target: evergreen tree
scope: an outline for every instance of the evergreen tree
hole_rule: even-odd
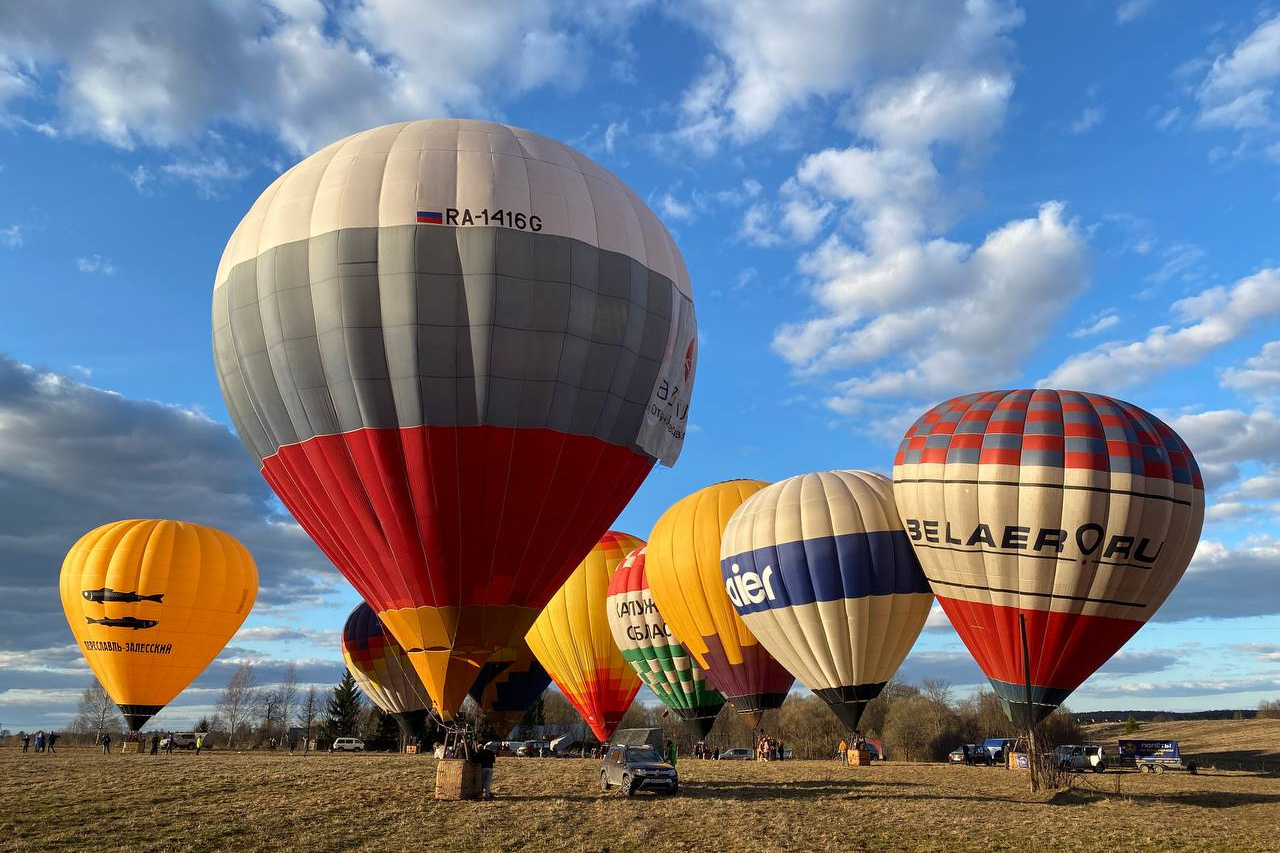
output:
[[[1132,734],[1139,730],[1139,725],[1133,716],[1129,716],[1125,724],[1125,730],[1126,734]]]
[[[327,714],[324,726],[327,737],[331,739],[339,737],[351,737],[356,735],[360,722],[362,707],[362,695],[349,671],[344,670],[342,679],[335,687],[327,707]]]

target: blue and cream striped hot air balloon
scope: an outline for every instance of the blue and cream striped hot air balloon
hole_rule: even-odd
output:
[[[934,598],[895,509],[891,481],[880,475],[863,471],[832,471],[792,477],[767,487],[746,500],[731,517],[723,537],[721,568],[726,590],[738,613],[769,653],[831,707],[837,717],[855,731],[867,703],[876,697],[901,664],[924,626]]]

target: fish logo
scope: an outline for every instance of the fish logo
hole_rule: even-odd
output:
[[[134,630],[139,630],[153,628],[158,624],[158,620],[142,619],[130,616],[125,617],[96,619],[89,617],[85,617],[88,624],[96,624],[116,628],[128,628]]]
[[[123,603],[133,603],[145,601],[163,603],[163,593],[148,595],[142,595],[136,592],[119,592],[107,587],[94,590],[84,590],[81,595],[87,600],[98,603],[116,602]]]

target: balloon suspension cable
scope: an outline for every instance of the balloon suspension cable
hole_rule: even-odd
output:
[[[477,732],[475,728],[466,722],[450,721],[444,721],[433,708],[429,715],[444,732],[444,757],[474,760]]]

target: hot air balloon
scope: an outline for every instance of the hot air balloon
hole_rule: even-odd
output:
[[[430,699],[407,654],[386,629],[367,603],[361,602],[350,614],[344,626],[341,643],[342,655],[348,669],[362,691],[375,705],[394,719],[405,742],[415,738],[428,740],[426,728]]]
[[[642,540],[624,533],[608,531],[549,602],[527,636],[528,645],[563,693],[602,743],[607,741],[630,706],[642,682],[614,643],[608,624],[606,601],[610,579],[626,554],[644,544]]]
[[[1120,648],[1160,607],[1184,572],[1197,545],[1204,514],[1203,482],[1191,452],[1173,430],[1149,413],[1122,401],[1096,394],[1042,389],[974,393],[949,400],[931,409],[909,429],[898,450],[893,474],[897,507],[934,592],[956,630],[992,684],[1012,722],[1022,725],[1038,723]],[[1030,700],[1025,694],[1026,667],[1030,670]],[[1019,623],[1025,624],[1026,656]]]
[[[540,611],[629,500],[656,461],[673,464],[682,446],[696,357],[696,325],[688,275],[674,241],[646,205],[612,174],[566,146],[527,131],[483,121],[443,119],[400,123],[364,131],[332,144],[287,171],[266,190],[233,232],[217,272],[213,297],[213,340],[218,380],[236,430],[279,498],[408,651],[442,718],[451,718],[489,655],[517,645]]]
[[[706,680],[705,674],[674,635],[654,603],[645,572],[646,548],[642,547],[629,553],[614,573],[608,586],[607,613],[614,642],[642,680],[666,706],[676,714],[696,742],[702,740],[708,735],[725,700]]]
[[[735,480],[712,485],[690,495],[670,507],[655,524],[646,552],[646,573],[654,600],[670,627],[706,673],[709,681],[757,728],[764,711],[781,707],[795,677],[766,651],[736,612],[720,575],[720,552],[723,533],[731,515],[746,499],[768,485],[759,480]]]
[[[922,630],[934,598],[896,512],[890,479],[866,471],[832,471],[792,477],[764,488],[745,500],[729,519],[721,547],[721,573],[728,596],[750,630],[771,655],[825,702],[850,730],[857,730],[863,711],[895,673]]]
[[[525,641],[521,640],[517,648],[500,650],[489,658],[482,668],[469,693],[500,737],[505,738],[551,684],[551,678]]]
[[[252,556],[240,542],[220,530],[188,522],[165,520],[126,520],[106,524],[84,535],[69,551],[61,567],[60,596],[73,635],[102,686],[119,707],[130,729],[136,732],[195,679],[226,645],[252,609],[258,590],[258,575]]]

